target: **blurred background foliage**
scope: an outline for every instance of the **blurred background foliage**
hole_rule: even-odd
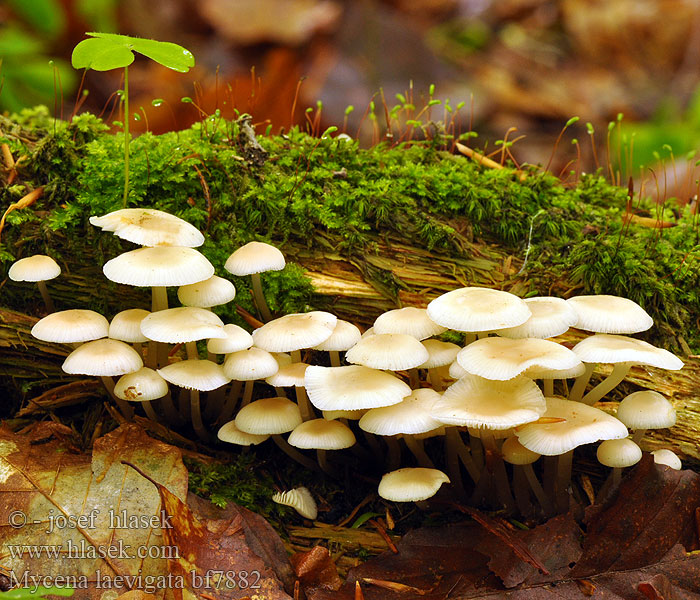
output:
[[[87,73],[79,93],[81,74],[69,68],[70,51],[90,30],[116,32],[181,43],[195,54],[198,66],[185,77],[138,58],[130,71],[134,132],[182,129],[218,108],[226,118],[235,116],[236,111],[253,113],[259,131],[287,129],[294,123],[316,122],[318,131],[339,124],[366,144],[387,137],[385,111],[397,104],[435,102],[429,119],[454,123],[456,133],[474,130],[480,133],[470,144],[488,152],[499,149],[495,141],[507,135],[516,142],[510,149],[519,162],[547,164],[563,124],[574,114],[581,120],[568,128],[551,164],[552,172],[565,171],[579,154],[579,172],[610,164],[622,183],[631,175],[644,177],[644,166],[666,172],[667,195],[690,198],[696,177],[693,152],[700,137],[700,3],[693,0],[200,0],[6,0],[0,6],[1,110],[13,111],[42,102],[64,119],[77,110],[89,110],[111,122],[120,118],[115,92],[121,86],[120,73]]]

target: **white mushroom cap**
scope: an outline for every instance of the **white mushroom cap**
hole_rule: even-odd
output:
[[[301,362],[287,364],[280,367],[278,371],[265,379],[266,383],[275,387],[304,387],[305,381],[305,372],[309,365]]]
[[[105,317],[95,311],[83,309],[71,309],[52,313],[41,319],[32,327],[31,333],[35,338],[45,341],[59,343],[78,343],[107,337],[109,329],[109,323]]]
[[[297,313],[285,315],[273,320],[254,330],[252,334],[255,345],[269,352],[288,352],[316,346],[330,337],[333,332],[337,322],[336,316],[324,311],[312,311],[307,313]]]
[[[135,308],[125,310],[120,312],[115,315],[109,325],[109,337],[129,343],[142,343],[148,341],[147,337],[142,334],[140,327],[141,323],[144,318],[151,314],[149,310]]]
[[[316,520],[318,513],[317,506],[309,490],[305,487],[300,487],[292,490],[273,494],[272,500],[276,503],[294,508],[298,514],[305,518],[312,520]]]
[[[210,391],[221,387],[229,383],[230,379],[225,374],[222,366],[211,361],[205,360],[190,359],[170,364],[162,368],[157,371],[165,380],[179,387],[192,390],[205,391]]]
[[[208,260],[198,251],[188,247],[180,247],[161,246],[141,248],[124,253],[108,261],[103,267],[104,274],[109,280],[123,284],[144,287],[155,287],[180,286],[199,282],[207,279],[214,275],[214,268]]]
[[[521,376],[516,377],[508,381],[494,381],[467,374],[445,390],[440,401],[436,402],[433,411],[433,418],[446,424],[498,430],[507,429],[537,420],[546,409],[544,395],[533,381]]]
[[[263,379],[275,374],[279,370],[279,365],[276,359],[268,352],[260,348],[254,346],[248,349],[238,351],[227,355],[223,366],[225,374],[232,379],[240,381],[250,381],[258,379]]]
[[[246,446],[257,445],[267,440],[271,436],[267,435],[259,435],[243,432],[237,428],[234,420],[223,425],[218,431],[217,436],[222,441],[238,445]]]
[[[541,417],[548,418],[561,418],[565,421],[549,423],[530,423],[515,431],[519,440],[526,448],[547,456],[561,455],[581,445],[607,439],[618,439],[628,437],[628,430],[621,421],[594,407],[578,402],[566,400],[559,398],[546,398],[547,409]]]
[[[216,314],[206,309],[194,307],[177,307],[169,309],[153,312],[144,318],[141,322],[141,331],[148,339],[164,343],[180,343],[189,342],[211,338],[225,338],[224,324]]]
[[[625,397],[619,404],[616,416],[621,421],[630,429],[652,429],[672,427],[676,422],[676,412],[672,404],[663,396],[657,392],[649,390],[635,392]]]
[[[527,304],[523,300],[512,294],[503,291],[479,287],[465,287],[445,293],[434,300],[427,307],[428,316],[435,322],[445,327],[459,331],[472,332],[492,331],[498,329],[520,325],[530,318],[531,314]]]
[[[422,388],[414,391],[397,404],[385,407],[374,408],[368,411],[359,421],[359,427],[365,431],[378,435],[388,436],[400,434],[413,434],[424,433],[440,428],[443,424],[432,416],[432,412],[436,403],[441,399],[441,394],[429,388]]]
[[[419,340],[422,340],[445,332],[446,328],[432,321],[429,316],[426,309],[413,307],[406,307],[398,309],[390,310],[380,315],[375,321],[373,326],[375,334],[404,334],[412,336]]]
[[[541,455],[526,448],[520,443],[516,436],[506,438],[501,447],[502,459],[511,464],[518,465],[525,465],[534,463]]]
[[[357,410],[326,410],[322,411],[323,418],[330,420],[339,419],[358,420],[367,413],[369,409],[359,409]]]
[[[626,362],[671,370],[680,370],[683,366],[683,362],[677,357],[667,350],[655,347],[647,342],[626,336],[603,334],[596,334],[583,340],[574,346],[573,351],[583,362],[594,363],[621,363]]]
[[[446,474],[439,470],[419,467],[413,468],[403,468],[384,474],[378,488],[379,495],[384,499],[397,502],[416,502],[425,500],[435,495],[443,483],[451,483]]]
[[[314,349],[324,351],[336,351],[338,352],[347,350],[356,344],[360,340],[361,336],[359,328],[353,324],[343,320],[338,319],[335,327],[331,336],[324,341],[314,347]]]
[[[307,421],[300,424],[291,432],[287,440],[289,444],[298,448],[307,449],[336,450],[348,448],[354,445],[356,441],[354,434],[346,425],[339,421],[321,418]]]
[[[228,280],[215,275],[207,279],[196,283],[180,286],[178,290],[178,297],[181,303],[185,306],[189,306],[205,308],[226,304],[235,298],[236,292],[234,284]]]
[[[500,336],[511,338],[548,338],[563,334],[577,322],[578,316],[572,306],[565,299],[554,297],[531,297],[524,300],[533,315],[521,325],[497,330],[494,332]]]
[[[70,374],[80,374],[96,376],[110,376],[121,375],[135,371],[143,366],[142,358],[132,347],[123,342],[107,338],[86,342],[69,354],[62,366],[63,371]]]
[[[604,465],[613,468],[623,468],[631,466],[639,462],[642,456],[641,448],[630,438],[623,438],[602,441],[597,450],[597,457],[599,462]]]
[[[458,362],[456,359],[449,365],[448,373],[451,378],[456,380],[461,378],[469,374]]]
[[[567,302],[573,307],[578,317],[575,327],[588,331],[601,333],[620,334],[636,333],[649,329],[653,324],[653,320],[649,314],[635,302],[627,298],[609,295],[589,295],[569,298]]]
[[[651,452],[654,458],[654,462],[657,464],[662,464],[668,466],[674,470],[678,470],[682,469],[682,464],[679,458],[676,454],[671,451],[667,449],[659,449]]]
[[[115,211],[99,217],[94,215],[89,219],[91,224],[100,228],[104,231],[113,232],[116,236],[142,246],[173,246],[196,247],[201,246],[204,242],[204,237],[201,232],[188,222],[171,214],[156,209],[140,208],[129,208]]]
[[[396,404],[411,393],[411,388],[405,383],[391,374],[362,366],[324,367],[313,365],[307,368],[305,376],[306,390],[312,404],[320,410],[355,410]]]
[[[232,253],[227,260],[224,266],[226,270],[237,276],[244,276],[269,271],[278,271],[283,269],[285,265],[285,260],[283,255],[280,250],[273,246],[262,242],[253,241],[246,244]]]
[[[273,435],[285,433],[292,430],[303,422],[298,405],[287,398],[279,397],[274,397],[257,400],[241,408],[235,420],[236,425],[241,431],[261,435],[269,434]]]
[[[490,337],[477,340],[463,348],[457,355],[457,362],[468,372],[488,379],[499,380],[508,380],[533,367],[546,369],[573,369],[581,366],[581,360],[570,350],[564,346],[550,340],[535,338],[524,338],[514,339],[499,337]]]
[[[138,370],[124,375],[119,379],[115,385],[114,392],[117,397],[124,400],[139,402],[154,400],[163,397],[168,393],[169,387],[167,382],[155,371],[147,367],[143,367]]]
[[[35,256],[26,257],[18,260],[11,265],[8,271],[9,278],[14,281],[22,281],[35,282],[49,280],[59,276],[61,272],[60,267],[55,260],[46,255],[33,255]]]
[[[353,347],[346,352],[345,359],[348,363],[359,364],[371,368],[396,371],[417,367],[429,359],[429,354],[425,347],[414,337],[404,334],[375,334],[360,339]]]
[[[456,344],[435,339],[428,339],[421,342],[428,352],[429,357],[423,364],[419,365],[420,368],[431,369],[449,365],[454,362],[461,348]]]
[[[223,328],[226,337],[222,338],[213,338],[208,340],[207,345],[208,352],[215,354],[228,354],[250,348],[253,344],[252,336],[246,330],[239,326],[234,324],[226,324]]]

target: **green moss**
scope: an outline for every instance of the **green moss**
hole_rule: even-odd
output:
[[[203,250],[220,273],[227,256],[242,244],[253,239],[345,256],[391,299],[406,285],[394,273],[373,263],[378,240],[402,240],[406,245],[457,258],[473,257],[483,245],[497,245],[505,256],[524,257],[529,240],[532,246],[524,272],[516,276],[527,294],[608,293],[628,296],[640,302],[661,325],[659,332],[667,346],[678,348],[677,330],[693,348],[700,349],[700,339],[693,315],[698,313],[697,228],[687,212],[655,242],[656,230],[633,225],[620,234],[627,191],[609,185],[598,175],[585,175],[575,187],[565,187],[553,175],[532,169],[522,181],[512,169],[485,169],[467,159],[441,150],[439,141],[359,149],[357,142],[328,137],[314,138],[295,128],[287,134],[259,138],[268,159],[252,155],[239,123],[211,117],[187,130],[159,135],[145,134],[132,141],[130,206],[153,206],[183,217],[208,234]],[[49,119],[45,110],[26,111],[3,129],[16,155],[29,156],[21,176],[31,187],[45,185],[45,196],[30,209],[11,213],[0,250],[1,260],[39,250],[60,257],[84,250],[85,241],[98,248],[95,260],[112,257],[123,244],[100,234],[88,225],[88,216],[121,208],[123,181],[121,135],[107,133],[102,122],[90,115],[82,115],[69,124]],[[266,277],[266,292],[273,311],[296,312],[308,309],[313,293],[300,268],[292,267]],[[237,280],[237,302],[252,311],[246,280]],[[4,205],[19,199],[27,190],[18,186],[1,191]]]

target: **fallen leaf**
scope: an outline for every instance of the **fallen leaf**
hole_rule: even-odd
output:
[[[311,550],[294,554],[291,558],[292,565],[296,575],[300,582],[301,588],[306,592],[313,588],[336,590],[341,587],[342,581],[339,576],[335,565],[331,559],[328,549],[320,546],[314,546]]]

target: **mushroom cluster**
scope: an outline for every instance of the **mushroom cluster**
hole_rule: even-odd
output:
[[[605,439],[598,452],[602,464],[612,467],[611,484],[618,482],[621,470],[642,456],[635,448],[647,429],[672,426],[676,416],[670,403],[657,392],[642,391],[629,395],[620,405],[617,418],[593,406],[619,384],[634,364],[680,370],[682,360],[631,335],[651,328],[652,320],[640,306],[627,299],[613,296],[539,297],[523,299],[504,291],[468,286],[443,294],[423,308],[402,307],[382,314],[364,334],[354,325],[322,310],[273,317],[265,303],[259,273],[284,268],[284,258],[277,248],[254,241],[229,256],[225,269],[239,276],[249,275],[263,324],[250,333],[236,324],[225,324],[211,309],[235,299],[234,284],[214,274],[214,266],[194,248],[204,243],[203,235],[184,220],[154,209],[125,209],[91,219],[92,224],[141,246],[108,261],[102,270],[108,279],[121,284],[152,288],[151,311],[134,307],[116,314],[111,321],[92,311],[75,309],[48,314],[31,331],[39,339],[75,346],[63,365],[65,372],[99,376],[127,419],[134,413],[129,401],[139,403],[148,417],[178,425],[188,420],[201,440],[209,440],[212,425],[222,441],[245,446],[260,444],[270,438],[286,453],[309,468],[336,475],[338,451],[350,448],[385,471],[378,493],[391,501],[422,501],[436,493],[444,482],[458,499],[520,513],[548,514],[568,508],[573,449]],[[553,339],[572,327],[593,333],[570,349]],[[598,363],[613,364],[612,373],[588,391],[588,383]],[[464,347],[435,338],[448,330],[462,332]],[[166,287],[177,286],[181,306],[169,308]],[[201,356],[196,342],[206,342],[206,356]],[[636,432],[629,440],[628,427]],[[368,447],[359,447],[358,436]]]

